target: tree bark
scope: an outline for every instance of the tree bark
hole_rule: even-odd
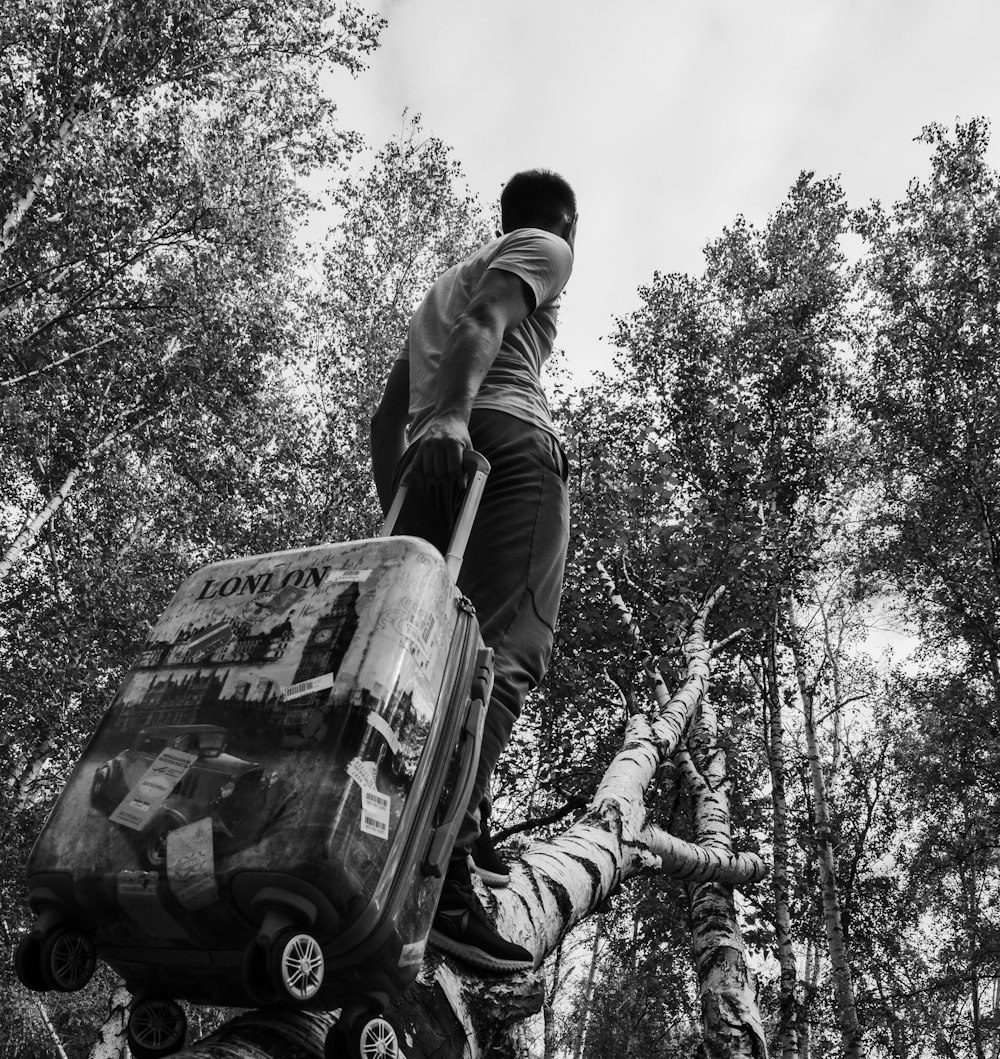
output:
[[[767,1052],[766,1038],[756,999],[756,986],[737,921],[732,885],[721,882],[706,882],[690,886],[691,929],[701,996],[704,1049],[709,1059],[765,1059]],[[695,799],[695,840],[700,845],[732,855],[732,842],[729,797],[731,786],[724,752],[719,746],[715,708],[707,694],[700,701],[698,722],[689,740],[688,750],[679,755],[685,780]]]
[[[108,1016],[100,1028],[99,1035],[89,1054],[88,1059],[129,1059],[130,1054],[125,1035],[128,1007],[132,997],[124,985],[120,985],[108,998]]]

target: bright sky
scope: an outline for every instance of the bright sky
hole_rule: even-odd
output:
[[[496,198],[503,182],[516,170],[541,166],[561,172],[576,189],[581,214],[575,271],[563,303],[558,343],[581,382],[592,369],[610,366],[613,318],[638,306],[637,289],[658,271],[701,271],[701,248],[739,213],[761,224],[783,199],[801,169],[812,169],[820,176],[839,175],[851,205],[899,199],[911,178],[927,173],[927,147],[912,142],[924,124],[1000,114],[1000,77],[995,45],[1000,38],[1000,4],[992,0],[616,0],[361,0],[388,19],[381,46],[356,83],[344,76],[333,89],[344,121],[377,147],[403,128],[402,110],[421,114],[424,128],[450,145],[484,204]],[[991,162],[997,164],[1000,130],[996,130]]]

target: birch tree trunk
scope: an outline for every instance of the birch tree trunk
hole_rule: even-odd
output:
[[[68,473],[58,490],[54,492],[42,509],[26,520],[20,531],[16,534],[6,552],[0,561],[0,580],[5,579],[24,553],[32,544],[42,529],[60,508],[76,486],[77,481],[86,469],[83,465],[77,465]]]
[[[27,519],[21,529],[14,537],[0,562],[0,581],[6,578],[27,549],[32,545],[43,528],[59,510],[77,486],[80,479],[90,472],[92,462],[121,439],[149,424],[165,413],[165,409],[146,417],[124,430],[116,430],[109,433],[96,445],[89,450],[83,460],[70,470],[60,486],[38,512]]]
[[[992,1036],[991,1055],[991,1059],[997,1059],[1000,1054],[1000,1025],[996,1025],[993,1030]],[[995,1015],[1000,1011],[1000,978],[994,979],[993,996],[993,1011]]]
[[[820,946],[811,938],[806,941],[806,955],[804,971],[801,981],[802,994],[797,1005],[797,1028],[799,1052],[800,1059],[809,1059],[810,1055],[812,1030],[811,1026],[812,1010],[818,990],[818,985],[822,964]]]
[[[59,159],[70,147],[84,115],[80,112],[84,102],[84,94],[81,90],[75,96],[59,125],[48,151],[43,151],[27,187],[21,193],[12,195],[10,208],[0,227],[0,255],[4,254],[13,246],[17,227],[34,204],[39,193],[51,180]],[[100,44],[94,56],[93,67],[95,75],[100,68],[113,29],[110,20],[105,26]],[[22,126],[22,132],[27,132],[27,127]]]
[[[552,982],[550,987],[546,989],[543,1005],[544,1047],[544,1059],[555,1059],[557,1044],[557,1028],[554,1005],[561,986],[560,975],[563,953],[563,945],[556,950],[554,965],[552,971]]]
[[[972,851],[969,861],[968,871],[960,870],[960,876],[966,902],[969,958],[970,1002],[976,1059],[985,1059],[985,1047],[980,997],[981,983],[978,960],[974,956],[981,946],[980,932],[978,923],[980,902],[977,862],[977,853]],[[963,815],[965,819],[967,832],[969,827],[969,816],[967,802],[963,794],[962,801]]]
[[[796,999],[797,969],[791,933],[789,866],[789,847],[785,785],[786,774],[781,692],[778,676],[776,632],[773,628],[768,632],[766,653],[762,659],[762,678],[761,685],[765,716],[768,762],[771,780],[773,850],[773,870],[772,883],[775,906],[775,945],[780,968],[778,1041],[782,1059],[798,1059],[798,1016]]]
[[[909,1043],[905,1025],[892,1005],[891,1000],[887,996],[882,977],[881,969],[876,965],[874,972],[874,978],[885,1016],[888,1020],[890,1028],[892,1041],[892,1059],[905,1059],[910,1053]]]
[[[581,1059],[585,1043],[587,1028],[590,1022],[599,950],[603,933],[604,919],[603,914],[597,914],[588,970],[587,980],[584,992],[584,1003],[582,1016],[579,1020],[574,1041],[573,1059]]]
[[[756,987],[737,920],[732,885],[718,882],[701,882],[690,887],[691,927],[701,994],[705,1054],[711,1059],[764,1059],[767,1054],[766,1039],[756,1000]],[[698,844],[730,855],[733,850],[729,804],[730,781],[724,751],[718,746],[716,712],[707,693],[700,702],[698,722],[689,741],[689,751],[680,753],[681,767],[695,800],[695,839]]]
[[[838,1021],[845,1059],[860,1059],[864,1054],[856,1007],[854,989],[842,919],[842,906],[836,874],[836,865],[826,783],[821,762],[816,732],[814,688],[807,683],[801,656],[801,647],[795,634],[795,619],[790,607],[792,638],[792,651],[798,688],[803,710],[807,755],[813,796],[816,834],[816,851],[820,880],[824,925],[831,964]]]
[[[537,969],[579,923],[597,911],[624,880],[645,869],[660,867],[669,875],[690,883],[745,884],[762,879],[766,869],[755,855],[734,853],[731,848],[702,846],[680,840],[650,823],[644,796],[664,759],[678,750],[681,734],[707,690],[712,650],[704,635],[711,600],[697,616],[684,647],[688,675],[672,698],[658,692],[658,710],[651,718],[637,713],[628,718],[623,747],[610,764],[588,809],[562,834],[528,849],[511,867],[510,885],[499,891],[478,890],[501,934],[530,949],[535,961],[535,971],[505,978],[485,977],[429,948],[416,983],[390,1013],[405,1059],[473,1059],[514,1054],[508,1030],[524,1018],[541,1010],[545,988]],[[326,1033],[336,1020],[336,1014],[284,1010],[248,1012],[176,1055],[176,1059],[320,1059]],[[734,1003],[735,992],[721,979],[720,1004]],[[705,957],[711,961],[711,940],[705,938]]]
[[[100,1029],[99,1035],[89,1054],[88,1059],[130,1059],[130,1053],[126,1041],[125,1032],[128,1006],[132,997],[122,984],[108,998],[108,1015]]]
[[[44,1028],[58,1059],[69,1059],[59,1035],[51,1021],[47,1009],[39,996],[33,994],[32,1003]]]
[[[30,1001],[50,1043],[54,1054],[59,1059],[69,1059],[62,1041],[50,1018],[42,997],[39,993],[29,992]],[[0,927],[2,931],[5,948],[8,953],[13,950],[13,941],[11,932],[5,917],[0,916]]]

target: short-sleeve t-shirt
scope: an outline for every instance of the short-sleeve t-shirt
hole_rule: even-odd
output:
[[[410,441],[417,439],[430,420],[436,401],[436,377],[446,340],[486,271],[494,267],[515,274],[527,284],[534,296],[535,310],[502,340],[501,349],[481,385],[473,406],[506,412],[556,434],[540,379],[542,366],[552,352],[556,331],[558,300],[571,274],[573,253],[564,239],[539,228],[521,228],[501,236],[439,276],[410,320],[407,342],[398,358],[409,361],[410,385]]]

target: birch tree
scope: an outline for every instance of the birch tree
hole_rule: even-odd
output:
[[[787,617],[788,603],[807,586],[820,567],[822,537],[837,516],[833,495],[840,465],[830,431],[844,386],[838,351],[845,339],[850,281],[839,243],[847,225],[847,207],[837,183],[802,173],[783,204],[759,230],[741,218],[707,247],[704,276],[659,276],[642,292],[643,308],[621,322],[617,339],[635,401],[645,400],[657,410],[648,420],[656,428],[637,489],[655,488],[656,476],[666,480],[672,518],[659,530],[658,557],[666,567],[680,568],[694,585],[706,577],[736,579],[741,588],[730,604],[730,618],[748,627],[739,651],[744,681],[756,694],[764,724],[760,735],[770,777],[770,843],[774,865],[769,911],[779,972],[777,1044],[786,1059],[798,1056],[802,1016],[797,963],[812,927],[787,787],[796,772],[795,719],[788,715],[788,698],[795,686]]]
[[[6,148],[0,161],[0,435],[0,693],[3,826],[2,889],[5,908],[21,907],[23,857],[63,774],[90,731],[149,620],[184,574],[223,540],[233,547],[268,537],[274,510],[246,529],[262,509],[262,465],[286,448],[301,421],[279,371],[281,359],[295,357],[293,278],[300,257],[293,236],[308,207],[296,179],[312,167],[341,165],[355,138],[339,128],[319,77],[336,65],[358,73],[382,23],[349,5],[174,5],[54,4],[39,0],[9,11],[0,32],[0,131]],[[72,1009],[51,1017],[58,1032],[73,1019]]]
[[[828,779],[820,753],[818,727],[821,719],[818,714],[823,698],[818,694],[817,681],[807,677],[803,646],[794,609],[790,607],[789,617],[790,643],[800,704],[802,709],[807,761],[813,804],[816,852],[823,914],[823,924],[832,971],[837,1016],[844,1055],[852,1058],[861,1054],[861,1029],[857,1012],[854,983],[849,958],[833,830]],[[838,689],[835,685],[832,712],[838,715],[843,706],[837,695]],[[836,656],[828,657],[833,668],[837,666]]]
[[[897,685],[904,708],[896,726],[906,773],[902,782],[911,799],[905,815],[915,837],[902,858],[910,889],[932,904],[942,924],[915,967],[915,982],[894,984],[905,1008],[916,985],[940,992],[938,1026],[926,1030],[959,1053],[981,1055],[987,1052],[993,1009],[992,981],[998,970],[992,941],[998,927],[993,898],[1000,874],[995,844],[990,841],[1000,815],[995,778],[1000,751],[995,721],[1000,681],[1000,616],[997,609],[1000,484],[997,344],[1000,295],[1000,179],[987,160],[990,129],[985,119],[973,119],[949,129],[929,125],[918,138],[930,153],[929,174],[911,182],[904,197],[889,209],[874,203],[858,220],[870,248],[866,276],[870,291],[864,345],[863,408],[873,440],[873,480],[878,483],[878,517],[870,521],[865,571],[895,592],[923,646],[916,671],[901,677]]]
[[[198,410],[220,416],[259,379],[261,352],[287,325],[260,294],[261,281],[284,273],[279,262],[305,203],[292,178],[317,165],[337,163],[352,141],[332,122],[332,104],[319,93],[318,74],[335,62],[357,72],[380,26],[353,8],[324,5],[235,8],[219,15],[211,5],[180,10],[40,3],[21,8],[4,30],[9,61],[1,85],[8,150],[0,173],[12,196],[1,239],[6,275],[0,294],[5,336],[0,346],[0,393],[16,491],[30,505],[6,550],[0,572],[6,575],[68,496],[88,482],[98,458],[115,445],[149,446]]]

